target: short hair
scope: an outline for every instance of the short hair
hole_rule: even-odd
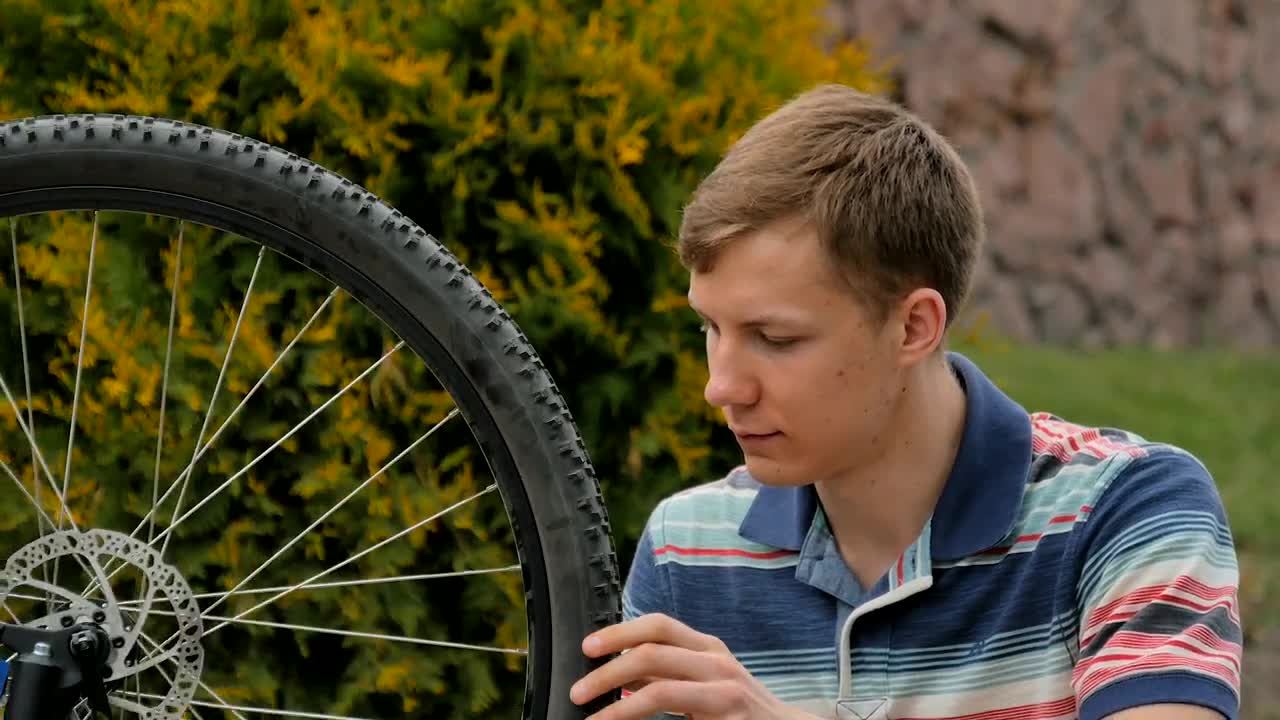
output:
[[[984,242],[982,210],[976,186],[960,155],[936,130],[895,102],[841,85],[823,84],[794,97],[753,126],[735,142],[713,171],[701,181],[684,210],[677,245],[680,261],[688,270],[708,271],[720,250],[738,237],[778,221],[798,217],[812,227],[850,289],[883,321],[891,303],[916,286],[936,288],[946,305],[949,326],[966,300],[977,256]]]

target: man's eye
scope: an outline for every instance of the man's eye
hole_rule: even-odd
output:
[[[762,341],[767,345],[771,347],[780,348],[790,346],[796,342],[796,338],[775,337],[761,334]]]

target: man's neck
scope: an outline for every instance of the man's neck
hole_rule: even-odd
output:
[[[872,462],[858,469],[857,474],[815,484],[816,489],[834,537],[844,560],[866,589],[875,584],[919,535],[932,514],[952,468],[964,430],[966,406],[965,392],[944,357],[941,361],[919,369],[908,381],[908,390],[896,416],[889,446]]]

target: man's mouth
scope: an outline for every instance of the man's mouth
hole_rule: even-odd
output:
[[[762,432],[764,433],[735,431],[735,435],[739,438],[748,440],[755,439],[762,439],[772,437],[776,435],[780,435],[782,433],[776,431],[772,432]]]

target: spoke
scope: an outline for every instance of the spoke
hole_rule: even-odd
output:
[[[35,508],[39,517],[44,518],[52,530],[53,522],[32,496],[6,463],[0,460],[0,468],[12,479],[19,489]],[[93,576],[92,572],[79,555],[74,554],[77,563],[88,575]],[[54,585],[48,581],[47,563],[41,566],[45,576],[44,584],[48,586]],[[48,604],[47,611],[52,613],[52,595],[48,595],[45,599]]]
[[[204,620],[220,621],[219,628],[229,624],[247,625],[344,636],[453,648],[519,655],[527,655],[527,650],[516,648],[507,648],[414,638],[405,636],[365,632],[296,624],[207,615],[202,615]],[[153,613],[159,615],[176,615],[172,611],[154,610]]]
[[[521,571],[521,566],[517,564],[504,567],[437,573],[396,576],[308,584],[301,589],[309,590],[394,583],[451,578],[474,575],[516,572]],[[265,594],[289,590],[293,586],[279,586],[244,590],[195,594],[191,596],[195,601],[220,598],[230,595],[240,596]],[[121,601],[122,606],[130,606],[140,604],[139,600]],[[210,605],[211,610],[215,605]]]
[[[160,398],[161,404],[157,440],[153,490],[153,499],[152,508],[157,507],[160,481],[160,471],[167,403],[167,391],[178,305],[178,294],[185,226],[185,221],[180,223],[175,264],[172,284],[173,288],[172,292],[166,351],[164,362]],[[154,538],[154,513],[150,517],[148,532],[148,543]]]
[[[246,720],[237,707],[232,706],[228,703],[202,680],[197,680],[199,687],[211,696],[217,703],[216,707],[229,711],[239,720]],[[188,707],[197,720],[203,720],[194,707]],[[187,703],[192,706],[197,702],[193,699]]]
[[[229,365],[242,323],[249,306],[254,285],[267,250],[265,245],[260,250],[243,299],[240,312],[236,320],[228,346],[203,422],[193,449],[191,465],[195,464],[195,459],[199,454],[201,446],[215,407]],[[183,479],[173,514],[174,520],[170,527],[175,526],[180,515],[186,490],[192,474],[188,473]],[[172,536],[166,533],[160,551],[161,558],[165,555]],[[154,539],[147,544],[154,544]]]
[[[156,666],[167,659],[175,663],[178,661],[172,659],[176,651],[176,645],[167,648],[163,647],[148,634],[144,632],[138,632],[139,646],[144,642],[151,647],[141,661],[132,666],[131,671],[136,675],[141,673],[141,671]],[[122,602],[121,613],[130,618],[130,623],[136,627],[141,627],[144,619],[138,609],[124,607]],[[155,614],[175,615],[172,611],[151,611]],[[131,648],[121,648],[126,653],[131,652]],[[170,639],[176,638],[179,633],[175,633]]]
[[[93,224],[86,281],[79,345],[77,351],[77,364],[74,384],[72,408],[69,427],[63,479],[59,497],[64,500],[58,516],[58,530],[63,530],[63,515],[70,519],[74,529],[74,520],[65,502],[67,496],[73,457],[75,433],[82,376],[84,351],[90,319],[92,280],[96,250],[96,244],[99,226],[99,213],[95,210],[93,214]],[[60,557],[53,560],[53,583],[57,583],[59,575]]]
[[[37,512],[38,517],[52,526],[53,522],[44,510],[8,465],[0,460],[0,468],[12,479],[24,496],[30,501]],[[37,478],[36,486],[38,487],[39,483]]]
[[[159,499],[153,501],[152,507],[130,534],[130,537],[136,538],[141,529],[152,522],[160,506],[187,476],[192,472],[194,465],[211,447],[263,384],[278,365],[282,362],[289,352],[319,317],[339,292],[339,288],[335,287],[303,327],[277,357],[219,428],[203,446],[192,463],[187,465],[180,475]],[[154,546],[155,538],[149,537],[148,544]],[[115,576],[117,569],[108,574],[108,579]]]
[[[110,620],[114,621],[117,627],[123,627],[124,623],[120,613],[120,608],[114,592],[109,583],[105,579],[102,583],[101,588],[106,604],[105,610]],[[99,558],[90,553],[86,558],[92,569],[91,576],[97,578],[105,578],[105,573],[103,566],[99,564]],[[79,558],[78,553],[75,557]]]
[[[92,280],[100,215],[95,210],[94,217],[88,266],[79,345],[77,352],[77,364],[67,449],[61,493],[61,497],[66,498],[71,470],[82,373],[84,352],[90,315]],[[62,530],[62,519],[60,514],[58,528]],[[56,561],[55,563],[55,581],[56,579]]]
[[[247,720],[242,715],[229,705],[214,691],[201,680],[197,678],[197,684],[211,696],[220,703],[222,708],[230,710],[240,720]],[[173,685],[173,678],[158,664],[154,666],[171,686]],[[159,649],[158,645],[148,636],[143,633],[142,638],[156,649]],[[201,720],[201,716],[193,708],[189,708],[197,720]],[[135,681],[139,677],[139,673],[134,673]],[[138,695],[141,697],[141,693],[139,689]],[[170,658],[171,662],[177,663]],[[190,704],[194,704],[193,700]]]
[[[35,441],[34,420],[34,400],[31,388],[30,367],[25,326],[25,312],[21,281],[21,269],[18,252],[18,241],[15,221],[11,218],[9,222],[11,233],[11,246],[14,270],[15,293],[19,327],[20,351],[22,360],[25,395],[27,402],[27,425],[31,432],[29,438],[31,446],[33,483],[35,492],[34,501],[38,507],[41,501],[41,485],[39,481],[39,470],[36,459],[38,451]],[[39,536],[43,536],[45,532],[44,517],[37,519]],[[47,611],[52,611],[52,599],[46,597]],[[48,567],[44,566],[42,570],[45,576],[44,580],[49,581]]]
[[[446,416],[427,431],[417,440],[388,462],[370,477],[354,489],[265,561],[250,573],[229,591],[202,612],[208,613],[222,603],[226,598],[240,589],[327,519],[347,502],[380,477],[393,465],[441,428],[449,421],[460,413],[455,407]]]
[[[368,719],[348,716],[296,711],[288,711],[252,706],[232,705],[220,700],[221,705],[205,701],[191,700],[188,705],[214,708],[285,717],[305,718],[315,720],[366,720]],[[160,700],[164,697],[157,695],[144,693],[140,696],[150,699]]]
[[[237,707],[233,707],[229,702],[223,700],[223,696],[214,692],[214,689],[205,684],[204,680],[196,680],[202,690],[210,694],[208,695],[219,703],[213,707],[218,707],[232,711],[232,715],[236,716],[240,720],[246,720]],[[191,710],[191,714],[196,716],[196,720],[202,720],[195,707],[188,707],[196,704],[196,698],[191,698],[187,703],[187,710]]]
[[[18,617],[7,604],[7,602],[0,602],[4,609],[13,620],[15,624],[21,625],[22,621]],[[48,600],[45,598],[30,598],[34,600]],[[9,597],[18,597],[18,596],[10,594]]]
[[[491,484],[486,488],[459,502],[409,527],[341,562],[315,575],[301,583],[286,589],[274,595],[270,598],[238,614],[233,620],[238,620],[294,591],[308,586],[312,583],[374,551],[454,510],[475,500],[497,489],[497,484]],[[228,622],[222,622],[203,634],[205,638],[225,626]]]
[[[52,583],[47,583],[33,578],[16,584],[24,584],[46,592],[52,595],[60,597],[66,600],[74,606],[83,607],[88,607],[92,604],[84,597]],[[38,624],[43,618],[39,618],[27,624]]]
[[[132,532],[130,537],[135,537],[144,525],[153,518],[158,506],[166,500],[176,486],[191,473],[195,462],[198,462],[216,441],[280,363],[284,360],[288,353],[322,313],[339,291],[336,286],[303,327],[277,357],[219,428],[202,447],[192,463],[188,464],[167,491],[153,504],[153,508]],[[151,538],[147,544],[153,544],[155,538]]]
[[[309,422],[335,402],[351,388],[374,370],[406,343],[402,340],[346,386],[300,422],[292,429],[259,455],[247,465],[226,480],[202,500],[181,516],[176,518],[151,544],[168,536],[183,522],[255,466],[264,458],[302,429]]]
[[[297,342],[301,340],[302,334],[307,332],[307,328],[310,328],[315,321],[334,298],[338,293],[339,288],[334,287],[332,292],[329,293],[329,297],[326,297],[325,301],[316,309],[315,313],[311,315],[311,318],[293,338],[280,354],[266,371],[253,387],[236,407],[220,427],[218,428],[218,432],[215,432],[213,436],[209,438],[209,442],[206,442],[204,447],[201,448],[200,453],[196,457],[197,461],[201,459],[218,438],[228,426],[230,423],[247,403],[261,385],[266,382],[266,378],[271,374],[271,370],[274,370],[276,365],[279,365],[284,359],[284,358]],[[165,491],[164,495],[160,496],[160,500],[152,503],[151,508],[138,524],[138,527],[134,528],[132,533],[129,533],[129,537],[133,537],[136,538],[138,533],[146,525],[148,520],[154,518],[157,507],[166,500],[168,500],[170,494],[178,487],[178,483],[190,473],[191,473],[192,465],[188,464],[186,469],[185,469],[178,475],[178,479],[172,484],[170,484],[168,491]],[[298,428],[294,428],[293,432],[297,432],[297,429],[302,427],[302,425],[312,418],[308,418],[302,421]],[[347,388],[343,388],[338,394],[338,396],[347,391]],[[149,544],[155,544],[155,537],[146,543]],[[332,402],[339,397],[332,397],[328,402]],[[325,410],[322,406],[320,410]],[[382,363],[380,359],[378,363]]]
[[[22,483],[21,481],[8,465],[0,460],[0,467],[14,482],[22,493],[28,500],[36,510],[38,518],[42,518],[47,523],[52,531],[54,525],[53,521]],[[92,577],[93,573],[78,554],[74,554],[78,566]],[[49,575],[46,564],[42,564],[42,570],[45,577],[44,585],[49,586],[53,585],[49,580]],[[46,600],[48,605],[47,611],[52,613],[52,595],[47,595]],[[35,486],[39,488],[39,477],[33,478]],[[57,563],[61,556],[55,559],[55,569],[54,576],[56,579],[57,573],[56,569]],[[62,508],[66,507],[65,502],[62,502]],[[55,485],[54,489],[56,494],[57,489]],[[75,528],[74,521],[71,525]],[[19,415],[19,423],[22,419]]]
[[[238,472],[229,478],[181,517],[176,516],[172,524],[158,536],[148,541],[148,545],[154,547],[155,543],[169,536],[176,527],[223,491],[301,429],[401,348],[405,343],[401,341],[363,372]],[[212,445],[264,382],[271,373],[335,297],[340,288],[335,287],[326,299],[233,411],[182,473],[146,514],[129,536],[134,538],[157,512],[160,506],[178,486],[179,481],[185,481],[192,471],[195,463]],[[108,573],[106,577],[108,581],[116,576],[124,564]],[[97,587],[91,586],[86,593]]]
[[[0,375],[0,389],[5,395],[10,405],[13,409],[21,430],[30,438],[33,445],[36,449],[36,458],[46,478],[54,493],[58,497],[60,505],[60,513],[66,513],[73,530],[79,530],[67,506],[64,494],[60,493],[54,477],[41,453],[34,443],[34,435],[23,419],[19,408],[1,374]],[[36,482],[39,480],[37,475]]]
[[[132,628],[124,640],[123,652],[129,653],[141,634],[144,622],[154,600],[157,585],[147,576],[145,580],[146,590],[141,609],[133,612],[137,615],[131,621]],[[116,608],[121,611],[126,611],[121,602]]]
[[[134,685],[133,697],[137,699],[140,703],[142,699],[141,694],[141,687],[140,676],[135,674],[133,677]],[[197,720],[204,720],[194,709],[191,709],[192,715],[196,717]]]
[[[145,717],[151,713],[152,708],[147,707],[138,702],[126,699],[118,694],[108,694],[107,701],[109,705],[131,712],[141,717]],[[164,699],[161,696],[157,699]]]
[[[52,530],[53,522],[32,496],[6,463],[0,460],[0,467],[14,482],[36,509],[39,517],[44,518]],[[78,554],[73,555],[81,569],[92,577],[93,573]],[[41,566],[45,577],[44,583],[47,587],[53,585],[49,580],[49,575],[47,571],[47,562]],[[52,614],[52,595],[47,595],[45,599],[47,604],[47,611]],[[54,576],[58,575],[55,570]]]
[[[395,354],[400,348],[404,346],[404,340],[399,342],[371,365],[358,375],[330,398],[324,402],[324,404],[314,410],[290,430],[284,436],[273,443],[258,456],[251,460],[249,464],[238,470],[237,473],[226,479],[207,496],[184,514],[180,518],[174,519],[173,523],[161,533],[152,540],[148,545],[154,547],[156,543],[169,536],[184,521],[211,501],[238,479],[245,473],[248,473],[251,469],[274,451],[276,447],[280,447],[292,437],[308,423],[328,407],[336,402],[361,380],[371,373],[387,360],[391,356]],[[108,583],[119,571],[124,569],[126,565],[121,565],[105,577]],[[98,587],[96,584],[92,584],[83,592],[87,594]],[[148,517],[156,511],[156,507],[152,507],[147,513]],[[142,527],[142,522],[132,531],[136,534]],[[174,486],[170,486],[170,492]],[[143,518],[144,524],[147,518]],[[163,497],[160,501],[164,501]]]
[[[160,669],[160,664],[166,661],[177,663],[174,657],[177,651],[176,645],[168,648],[164,648],[146,633],[140,633],[139,637],[151,646],[152,650],[140,661],[130,667],[130,671],[136,676],[145,670],[152,668]],[[141,619],[136,611],[125,611],[134,616],[133,621],[135,625],[141,625]],[[152,611],[153,614],[172,616],[176,614],[171,611]],[[177,637],[177,632],[171,637]]]
[[[11,598],[23,600],[36,601],[45,601],[49,598],[42,596],[33,596],[20,593],[15,593],[11,592],[7,594],[7,598]]]

